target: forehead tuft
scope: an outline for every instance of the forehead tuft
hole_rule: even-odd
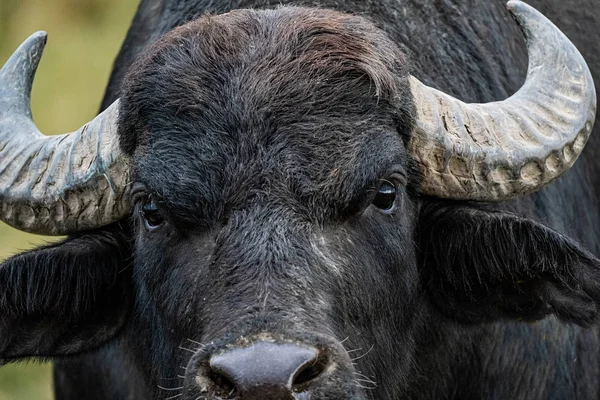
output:
[[[291,7],[284,7],[273,10],[236,10],[222,15],[201,17],[170,32],[144,52],[130,70],[124,83],[120,131],[124,149],[130,153],[144,140],[139,135],[149,129],[174,128],[175,118],[189,116],[193,118],[202,116],[215,122],[228,119],[222,113],[233,111],[240,117],[233,123],[243,124],[246,116],[256,110],[254,118],[265,119],[261,112],[296,119],[288,113],[320,111],[344,113],[365,111],[365,103],[384,104],[398,102],[398,92],[407,94],[405,57],[386,35],[365,18],[328,10]],[[394,104],[393,110],[409,115],[410,106],[404,107]],[[168,126],[161,126],[165,121],[165,115],[173,116]],[[305,110],[297,110],[298,105],[307,106]],[[409,103],[409,99],[402,99],[399,103]],[[226,127],[214,126],[217,131]]]

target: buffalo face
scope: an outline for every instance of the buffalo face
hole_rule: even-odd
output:
[[[416,213],[414,181],[415,175],[404,146],[412,127],[412,108],[402,54],[374,27],[362,19],[299,9],[264,12],[243,11],[199,20],[168,35],[135,64],[127,80],[121,111],[121,143],[132,155],[136,235],[136,270],[140,279],[141,303],[164,323],[160,330],[173,331],[172,340],[193,352],[178,351],[176,365],[186,365],[185,391],[188,396],[257,398],[360,398],[364,387],[375,389],[371,357],[377,359],[410,337],[404,317],[416,299],[418,278],[413,242]],[[398,340],[383,339],[392,328]],[[355,367],[351,360],[366,355]]]

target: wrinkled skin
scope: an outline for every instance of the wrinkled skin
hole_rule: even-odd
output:
[[[226,398],[223,385],[206,371],[210,357],[260,341],[306,345],[328,354],[318,377],[295,387],[297,398],[332,399],[586,399],[599,397],[597,316],[600,297],[598,222],[598,163],[589,156],[598,145],[594,138],[573,171],[540,194],[502,206],[443,201],[418,196],[419,177],[404,149],[412,129],[412,101],[405,85],[409,62],[404,53],[411,50],[416,77],[469,101],[504,97],[517,85],[524,60],[516,29],[501,6],[481,6],[479,21],[497,35],[477,35],[480,26],[442,22],[458,10],[443,4],[418,7],[408,4],[408,17],[382,32],[362,18],[288,8],[273,12],[241,12],[197,21],[169,34],[143,51],[133,66],[124,60],[135,55],[122,51],[114,77],[122,87],[121,146],[133,156],[133,218],[113,226],[68,238],[65,243],[14,257],[0,266],[0,312],[0,357],[7,360],[36,356],[57,358],[56,387],[58,399],[153,398]],[[201,1],[185,10],[173,3],[152,7],[147,0],[141,8],[132,30],[142,36],[144,21],[161,20],[156,29],[165,32],[205,10]],[[397,190],[390,208],[378,193],[382,179],[393,183]],[[436,23],[436,32],[416,23],[421,12]],[[572,224],[571,211],[586,206],[588,211]],[[146,47],[130,33],[128,49]],[[381,11],[369,1],[363,4],[375,18]],[[452,76],[443,72],[463,68],[477,70]],[[262,398],[257,393],[233,398]],[[400,40],[412,30],[413,40]],[[463,36],[453,31],[474,29]],[[562,234],[577,238],[585,247]]]

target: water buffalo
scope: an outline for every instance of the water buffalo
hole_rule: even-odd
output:
[[[118,57],[100,115],[73,134],[45,138],[32,122],[28,94],[45,42],[45,33],[36,33],[22,45],[0,71],[0,219],[24,231],[69,236],[65,241],[12,257],[0,265],[0,359],[7,362],[29,357],[54,359],[57,399],[237,399],[241,400],[326,399],[599,399],[600,347],[597,323],[600,297],[600,141],[591,133],[595,118],[596,95],[589,68],[573,44],[547,18],[524,3],[483,0],[455,3],[444,0],[209,1],[143,0]],[[593,40],[600,14],[590,1],[538,1],[534,4],[562,26],[587,56],[593,73],[600,77],[599,51]]]

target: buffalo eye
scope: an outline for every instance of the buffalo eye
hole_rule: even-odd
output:
[[[375,196],[371,203],[381,210],[388,211],[392,210],[395,204],[396,197],[397,193],[397,189],[395,184],[387,180],[381,180]]]
[[[164,219],[161,215],[155,200],[150,196],[143,205],[140,212],[141,215],[144,220],[145,226],[147,230],[153,230],[159,227],[164,223]]]

